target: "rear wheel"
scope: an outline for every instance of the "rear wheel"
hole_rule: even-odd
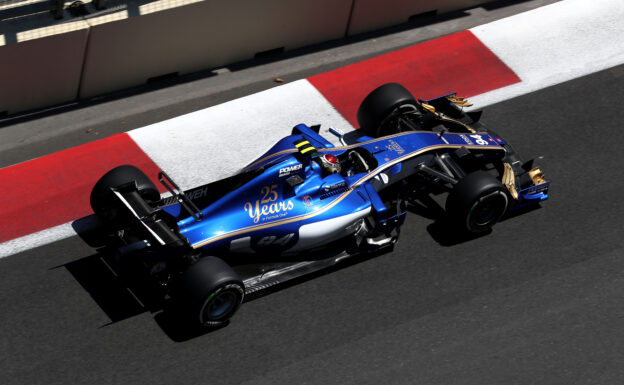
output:
[[[401,85],[397,83],[389,83],[381,86],[372,91],[362,102],[357,112],[357,119],[360,127],[367,136],[378,137],[391,134],[398,132],[398,128],[394,127],[385,127],[384,124],[392,114],[402,108],[407,108],[411,110],[416,110],[416,101],[410,92]]]
[[[111,188],[134,182],[136,185],[138,193],[149,203],[156,203],[160,198],[160,194],[157,188],[147,176],[141,170],[134,166],[128,165],[122,165],[111,170],[101,177],[95,185],[90,196],[90,203],[93,210],[97,216],[106,221],[114,220],[116,209],[118,202],[115,198]]]
[[[507,209],[508,199],[504,186],[493,176],[483,171],[478,171],[469,174],[458,182],[448,196],[446,204],[446,210],[450,217],[461,229],[471,233],[480,233],[488,230],[500,219]]]
[[[208,256],[200,259],[183,273],[178,284],[177,296],[180,303],[193,320],[205,326],[216,327],[225,324],[234,314],[240,306],[244,297],[244,286],[240,278],[229,265],[219,258]]]

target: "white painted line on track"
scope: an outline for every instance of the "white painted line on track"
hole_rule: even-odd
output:
[[[47,229],[5,242],[0,244],[0,259],[5,257],[52,243],[76,235],[76,231],[72,228],[72,222],[70,222]]]
[[[624,63],[624,0],[566,0],[470,29],[474,34],[508,66],[521,78],[522,82],[473,97],[471,101],[477,108],[528,93],[609,68]]]
[[[310,125],[321,124],[322,132],[331,127],[340,129],[346,132],[354,129],[307,80],[300,80],[182,116],[130,131],[130,135],[155,163],[168,173],[183,190],[226,177],[234,173],[261,155],[280,139],[288,135],[296,124],[303,123]],[[332,134],[323,135],[335,144],[340,144]]]

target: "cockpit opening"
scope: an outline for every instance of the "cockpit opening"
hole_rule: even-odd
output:
[[[346,176],[351,176],[356,174],[369,172],[377,168],[378,162],[371,152],[361,147],[346,151],[338,157],[338,158],[342,165],[341,175]]]

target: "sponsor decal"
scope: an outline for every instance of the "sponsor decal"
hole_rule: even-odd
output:
[[[264,186],[261,190],[262,198],[255,201],[255,204],[251,202],[246,202],[244,205],[244,209],[253,220],[254,223],[258,223],[260,220],[265,221],[286,216],[290,210],[294,209],[294,203],[290,200],[284,201],[279,199],[279,195],[276,189],[277,189],[278,185],[274,185],[270,186]]]
[[[295,165],[283,168],[280,168],[279,173],[279,177],[285,177],[290,175],[302,169],[304,165],[300,163]]]
[[[473,145],[473,143],[466,135],[462,134],[459,135],[467,144],[472,145]]]
[[[192,200],[198,199],[206,196],[208,191],[208,187],[205,187],[203,188],[190,191],[187,193],[186,194],[187,197]]]
[[[324,192],[327,192],[332,191],[337,189],[346,187],[347,185],[345,181],[332,185],[328,186],[326,186],[323,188]]]
[[[405,151],[397,142],[391,139],[389,142],[390,144],[385,147],[388,149],[388,150],[396,152],[398,155],[402,155]]]
[[[303,195],[303,200],[306,206],[311,206],[312,204],[312,197],[309,195],[305,195],[304,197]]]
[[[488,144],[487,140],[483,139],[481,135],[475,134],[469,136],[474,139],[475,143],[479,145],[488,145]]]
[[[201,187],[203,188],[199,188],[185,192],[185,194],[189,199],[193,201],[204,197],[207,196],[208,192],[208,187]],[[176,196],[171,196],[167,198],[163,201],[163,205],[166,206],[174,204],[179,202]]]

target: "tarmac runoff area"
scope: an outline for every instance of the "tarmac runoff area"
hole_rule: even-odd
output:
[[[298,123],[321,124],[324,130],[331,126],[347,132],[357,128],[354,116],[358,104],[369,91],[386,82],[402,82],[416,97],[427,98],[451,92],[468,98],[479,108],[622,64],[624,59],[624,3],[618,0],[567,0],[426,42],[212,107],[12,166],[0,169],[0,188],[6,193],[0,208],[0,258],[75,235],[71,222],[91,214],[88,202],[90,189],[100,175],[119,164],[136,164],[154,178],[158,169],[164,169],[184,188],[210,182],[235,172],[263,152]],[[218,164],[214,163],[214,153],[221,154]]]

